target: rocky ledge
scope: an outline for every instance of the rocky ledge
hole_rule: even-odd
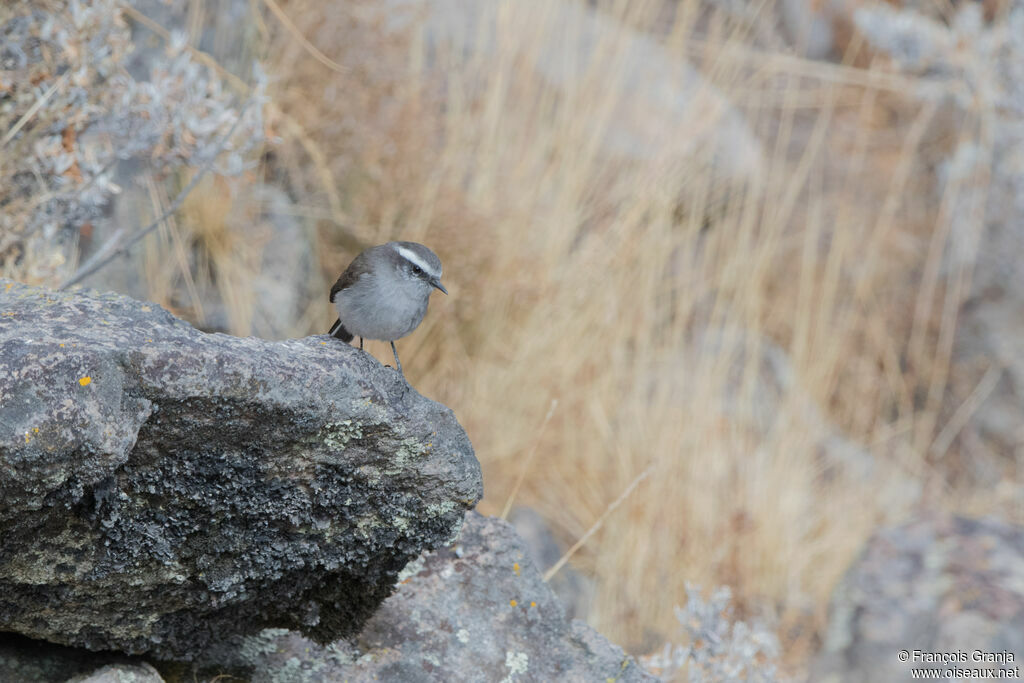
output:
[[[625,683],[656,680],[621,650],[584,623],[570,619],[532,561],[511,524],[471,512],[456,543],[421,556],[406,568],[395,594],[388,598],[356,638],[322,646],[293,632],[270,628],[257,635],[237,638],[216,651],[190,675],[196,680],[211,683],[226,674],[259,683],[361,681],[581,681],[614,681]]]
[[[482,494],[481,472],[470,443],[449,409],[419,395],[394,371],[352,347],[322,336],[279,342],[201,333],[158,307],[115,295],[57,293],[0,279],[0,630],[90,650],[112,650],[159,659],[192,660],[228,638],[283,627],[322,643],[358,634],[394,586],[401,568],[424,551],[449,544]]]
[[[226,680],[259,683],[334,683],[338,681],[467,682],[488,681],[612,681],[634,683],[658,680],[639,667],[636,661],[582,622],[570,620],[510,524],[470,512],[456,542],[435,551],[423,553],[401,573],[399,585],[357,636],[322,645],[294,631],[271,627],[253,635],[228,637],[187,665],[171,662],[147,662],[145,657],[126,657],[117,653],[94,653],[0,634],[0,681],[31,681],[39,683],[158,683],[166,680],[199,683],[221,683]]]

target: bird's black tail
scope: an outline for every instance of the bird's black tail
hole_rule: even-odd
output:
[[[329,330],[328,334],[342,340],[347,343],[352,341],[354,337],[342,324],[339,317]]]

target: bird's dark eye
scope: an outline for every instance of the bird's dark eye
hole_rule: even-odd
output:
[[[418,276],[423,274],[423,273],[422,269],[418,266],[414,265],[412,267],[412,272],[416,275]]]

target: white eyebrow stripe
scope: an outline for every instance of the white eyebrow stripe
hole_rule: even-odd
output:
[[[400,255],[407,260],[420,268],[429,275],[433,277],[438,277],[441,275],[435,271],[414,252],[404,247],[398,246],[397,250]]]

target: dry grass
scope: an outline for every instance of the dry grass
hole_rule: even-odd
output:
[[[657,3],[630,3],[622,22],[659,36],[665,48],[693,60],[707,79],[739,105],[764,144],[763,170],[732,184],[710,172],[704,158],[615,161],[601,152],[626,92],[613,46],[577,82],[558,88],[530,67],[543,42],[567,30],[510,2],[502,25],[529,29],[501,34],[487,53],[432,50],[415,28],[387,35],[375,3],[292,0],[261,9],[278,125],[292,133],[274,153],[294,177],[303,213],[318,217],[325,284],[354,256],[353,247],[398,238],[426,242],[442,256],[451,297],[436,298],[424,325],[400,345],[409,378],[420,391],[451,406],[469,433],[486,474],[482,511],[499,515],[512,493],[547,516],[570,544],[584,535],[638,476],[650,471],[572,558],[597,583],[590,623],[634,651],[650,651],[678,634],[671,606],[685,601],[685,583],[731,586],[741,611],[775,618],[791,670],[797,670],[817,642],[831,589],[872,530],[922,504],[986,511],[997,503],[970,489],[950,487],[958,468],[947,391],[953,324],[970,272],[941,273],[935,262],[947,238],[942,197],[932,197],[928,165],[950,147],[932,110],[902,100],[907,81],[890,75],[853,42],[841,65],[814,63],[749,47],[749,28],[715,18],[694,2],[682,2],[667,29]],[[246,333],[246,302],[233,299],[257,261],[221,230],[226,194],[207,185],[179,216],[224,272],[233,331]],[[170,221],[153,243],[153,287],[166,290],[181,277],[203,279],[181,256],[181,227]],[[698,137],[718,124],[713,109],[701,109],[685,128],[664,134]],[[312,330],[326,329],[332,319],[326,299]],[[153,187],[154,214],[168,199]],[[379,359],[389,358],[385,345],[368,343]],[[552,400],[558,405],[542,430]]]
[[[931,265],[943,240],[940,198],[931,197],[926,163],[945,147],[930,110],[913,107],[897,96],[906,83],[881,69],[811,63],[746,48],[745,33],[725,23],[694,38],[698,7],[685,3],[664,43],[699,63],[705,76],[740,104],[765,145],[765,171],[746,184],[725,185],[700,164],[614,163],[600,155],[601,140],[611,133],[617,99],[614,49],[571,88],[554,87],[530,69],[530,45],[503,35],[489,54],[427,53],[415,31],[382,39],[366,3],[283,3],[301,33],[347,70],[330,73],[286,34],[273,43],[281,81],[275,100],[325,148],[339,182],[350,233],[365,243],[400,237],[432,244],[446,262],[452,297],[435,301],[425,324],[402,346],[412,383],[453,407],[472,438],[485,472],[484,512],[500,513],[535,447],[518,501],[538,507],[570,542],[580,537],[642,471],[652,470],[573,560],[598,582],[590,623],[634,650],[645,651],[676,637],[672,606],[685,600],[684,582],[732,586],[743,610],[776,617],[791,667],[815,646],[831,589],[873,528],[900,518],[923,499],[958,506],[945,482],[953,459],[934,465],[928,451],[940,430],[951,340],[948,316],[962,298],[968,272],[940,279]],[[332,276],[352,255],[325,223],[326,273]],[[538,43],[565,30],[509,9],[505,22],[524,22]],[[650,20],[632,2],[628,21],[638,27]],[[559,402],[548,426],[537,436],[552,399]],[[853,44],[845,64],[869,61]],[[842,444],[855,453],[853,465],[837,456]]]

